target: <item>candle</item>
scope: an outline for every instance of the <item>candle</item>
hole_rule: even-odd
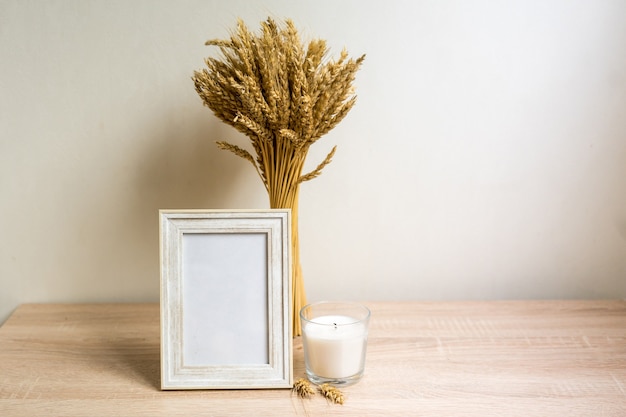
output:
[[[367,340],[369,311],[366,307],[354,304],[328,303],[320,303],[304,307],[301,313],[302,323],[302,333],[307,376],[315,383],[330,382],[337,384],[346,384],[353,383],[359,380],[363,373]]]
[[[306,360],[310,371],[319,377],[328,378],[344,378],[356,375],[361,371],[366,347],[367,334],[365,326],[353,318],[346,316],[329,315],[317,317],[305,325],[303,332]]]

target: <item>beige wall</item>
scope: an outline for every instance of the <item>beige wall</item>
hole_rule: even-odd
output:
[[[224,37],[239,15],[254,27],[268,15],[293,18],[305,37],[316,36],[328,39],[336,55],[344,45],[353,55],[367,53],[367,59],[356,81],[360,101],[345,121],[312,149],[308,165],[315,166],[336,143],[337,156],[321,177],[303,186],[300,211],[302,259],[309,299],[457,299],[626,297],[626,2],[621,0],[419,1],[180,1],[40,1],[0,0],[0,324],[20,302],[157,301],[159,274],[157,209],[162,208],[265,208],[268,203],[262,186],[249,164],[217,149],[212,142],[225,139],[245,145],[247,140],[216,120],[201,104],[189,79],[210,50],[202,44],[207,38]]]

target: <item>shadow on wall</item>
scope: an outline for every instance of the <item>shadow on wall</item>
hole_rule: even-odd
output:
[[[164,114],[153,126],[138,126],[139,136],[132,139],[131,154],[123,162],[117,161],[114,165],[127,172],[126,178],[114,180],[106,195],[100,196],[100,202],[108,200],[100,212],[99,220],[83,218],[91,236],[97,236],[97,242],[88,242],[82,267],[74,266],[73,276],[83,282],[74,288],[73,297],[86,301],[157,301],[159,292],[159,234],[158,209],[247,208],[267,207],[263,187],[254,169],[245,161],[218,148],[215,144],[216,140],[238,141],[239,134],[232,128],[219,121],[205,108],[198,108],[173,117]],[[117,200],[120,204],[110,204],[111,199]],[[99,203],[91,202],[92,207]]]
[[[241,192],[236,185],[244,178],[249,177],[251,167],[247,166],[221,150],[215,145],[215,141],[235,136],[235,130],[221,122],[204,109],[204,113],[187,121],[187,126],[179,126],[175,123],[165,123],[162,133],[150,141],[146,149],[146,157],[137,173],[136,188],[145,199],[137,202],[144,209],[175,208],[224,208]]]
[[[247,162],[229,152],[219,149],[214,142],[218,140],[226,140],[244,146],[247,139],[212,115],[209,110],[198,105],[199,110],[187,113],[191,115],[182,121],[163,120],[162,131],[151,140],[146,141],[145,154],[131,186],[136,192],[129,212],[128,227],[135,227],[143,223],[143,233],[157,232],[158,209],[194,209],[211,208],[218,209],[267,207],[267,199],[261,182],[252,166]]]

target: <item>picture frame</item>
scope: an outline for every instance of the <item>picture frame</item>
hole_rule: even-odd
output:
[[[160,304],[161,350],[161,390],[196,389],[230,389],[291,388],[293,383],[292,335],[290,319],[291,263],[290,257],[291,215],[290,209],[270,209],[262,210],[160,210],[160,250],[161,284]]]

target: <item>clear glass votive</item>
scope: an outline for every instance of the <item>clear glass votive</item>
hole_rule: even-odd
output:
[[[368,329],[370,310],[361,304],[349,302],[318,302],[306,306],[301,309],[300,314],[306,373],[308,379],[315,384],[329,383],[339,386],[345,386],[353,384],[359,381],[363,375],[366,355]]]

